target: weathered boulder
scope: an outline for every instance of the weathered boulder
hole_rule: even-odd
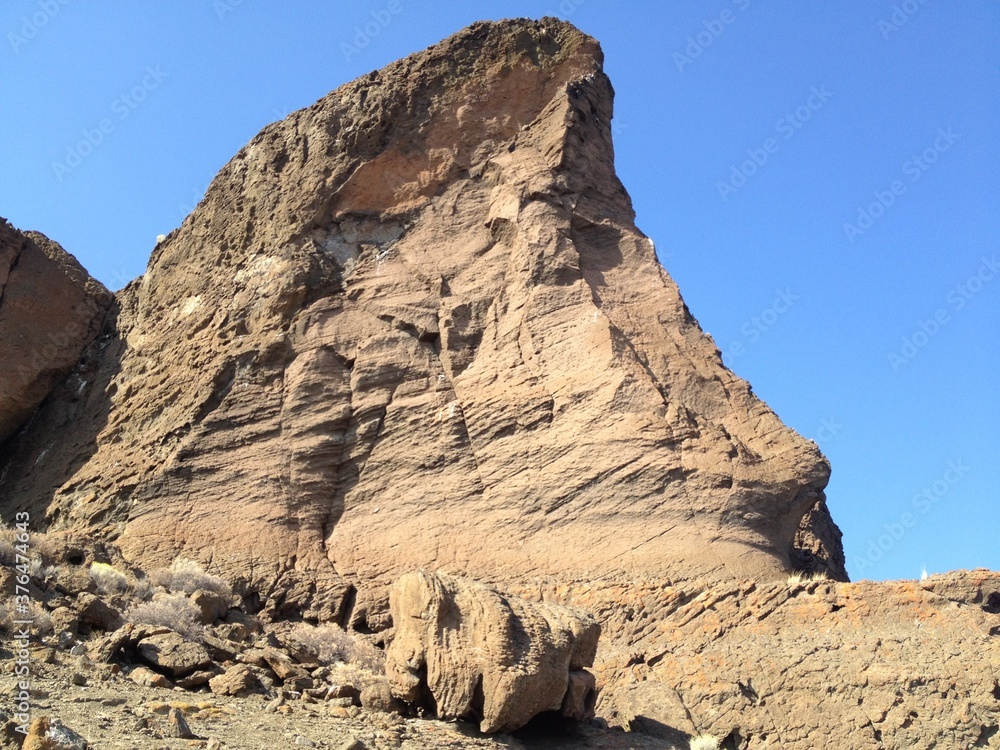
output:
[[[245,696],[253,692],[262,685],[252,669],[244,664],[235,664],[227,669],[224,673],[210,679],[208,684],[212,693],[220,695],[237,696]]]
[[[78,262],[57,243],[36,232],[20,232],[0,217],[0,353],[0,444],[23,425],[54,387],[69,374],[86,348],[97,336],[113,297],[99,282],[90,277]],[[74,382],[73,386],[79,394],[86,386],[86,382]]]
[[[122,626],[123,620],[121,613],[101,598],[91,593],[81,593],[77,598],[75,606],[79,615],[79,621],[98,628],[107,632],[113,632]]]
[[[210,666],[212,661],[206,650],[199,644],[188,640],[179,634],[171,631],[146,637],[138,642],[138,652],[144,661],[176,678]]]
[[[440,718],[476,717],[483,732],[511,731],[520,728],[541,712],[560,711],[573,718],[592,718],[595,698],[594,681],[584,670],[593,663],[601,628],[591,616],[569,608],[506,596],[485,585],[445,575],[421,571],[401,577],[390,590],[390,606],[396,633],[386,655],[386,671],[393,695],[410,703],[422,703],[428,690]]]

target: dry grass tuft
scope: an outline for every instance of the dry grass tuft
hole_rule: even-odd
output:
[[[720,740],[714,736],[710,735],[699,735],[699,736],[691,738],[689,742],[689,750],[719,750]]]

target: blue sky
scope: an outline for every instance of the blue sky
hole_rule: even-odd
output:
[[[0,215],[57,239],[111,289],[142,273],[156,236],[177,227],[220,167],[264,125],[312,102],[346,81],[439,40],[476,19],[560,15],[601,40],[616,93],[616,156],[618,172],[633,198],[638,224],[652,239],[694,314],[724,352],[726,362],[795,429],[819,442],[833,464],[829,503],[843,533],[852,578],[908,578],[958,567],[1000,567],[998,492],[1000,485],[1000,303],[1000,149],[997,108],[1000,90],[1000,4],[991,0],[845,0],[835,3],[766,3],[761,0],[710,0],[661,3],[591,0],[436,3],[395,0],[348,3],[184,0],[168,3],[7,0],[0,9],[0,90],[8,103],[0,123]]]

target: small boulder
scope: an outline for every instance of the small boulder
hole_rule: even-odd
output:
[[[196,739],[195,735],[191,730],[182,712],[176,708],[171,708],[168,714],[167,721],[167,735],[171,737],[182,739]]]
[[[90,593],[81,593],[76,599],[76,606],[80,622],[96,627],[107,632],[113,632],[122,626],[123,622],[121,614],[98,597]]]
[[[204,624],[209,625],[226,616],[229,611],[230,605],[229,598],[217,592],[198,589],[191,594],[189,598],[200,611],[200,621]]]
[[[174,686],[167,677],[156,672],[144,666],[138,666],[129,671],[128,678],[137,684],[148,687],[171,688]]]
[[[308,672],[304,669],[296,665],[288,655],[272,647],[264,648],[262,658],[278,678],[283,681],[299,678],[303,678],[308,676]]]
[[[212,693],[219,695],[225,695],[243,697],[253,692],[260,686],[260,682],[250,667],[244,664],[237,664],[227,669],[224,673],[209,680],[209,686]]]
[[[188,690],[194,690],[200,687],[208,684],[211,679],[219,674],[219,670],[199,670],[176,680],[176,686]]]
[[[370,685],[361,691],[359,698],[362,707],[371,712],[390,713],[402,714],[405,710],[403,702],[394,696],[388,683],[381,680]]]
[[[187,640],[175,632],[169,631],[165,633],[146,637],[138,643],[138,652],[144,661],[174,677],[180,677],[210,666],[212,661],[207,652],[201,645]]]

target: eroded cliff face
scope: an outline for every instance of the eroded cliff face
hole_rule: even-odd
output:
[[[798,436],[721,363],[718,350],[693,319],[647,238],[635,226],[630,200],[615,174],[611,139],[612,93],[597,42],[565,23],[549,19],[476,24],[434,47],[365,76],[262,131],[219,173],[198,208],[155,249],[146,274],[121,292],[104,331],[77,370],[77,380],[67,381],[5,454],[0,499],[5,508],[27,507],[56,527],[92,528],[121,545],[126,555],[148,566],[182,555],[200,559],[243,581],[272,609],[384,625],[385,586],[400,573],[424,566],[499,582],[542,576],[570,579],[640,575],[756,579],[784,578],[794,563],[843,571],[840,549],[798,527],[809,510],[828,520],[822,498],[830,468],[816,446]]]
[[[96,338],[113,297],[100,283],[90,277],[74,258],[55,242],[37,232],[21,232],[0,218],[0,369],[0,446],[28,420],[49,393],[73,370],[85,348]]]

